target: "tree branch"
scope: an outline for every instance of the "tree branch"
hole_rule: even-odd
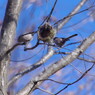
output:
[[[57,26],[55,28],[56,32],[62,28],[74,15],[72,14],[76,14],[80,9],[86,2],[87,1],[89,0],[81,0],[81,1],[74,9],[67,17],[67,18],[64,19],[64,17],[62,21],[61,19],[61,22],[57,24]]]
[[[57,95],[68,87],[73,84],[74,84],[82,79],[94,66],[95,64],[94,62],[93,64],[89,69],[84,72],[82,76],[75,81],[71,83],[67,83],[69,84],[63,88],[54,95]]]
[[[46,79],[55,73],[59,70],[63,68],[72,62],[81,54],[95,41],[95,32],[94,32],[85,40],[84,40],[82,44],[70,54],[65,57],[64,56],[64,60],[63,58],[55,63],[49,66],[46,70],[42,72],[32,80],[20,91],[19,91],[17,95],[27,95],[27,94],[30,90],[32,91],[33,91],[40,85],[41,85],[42,82],[38,82],[34,87],[34,88],[31,87],[33,87],[33,81],[36,81]],[[32,88],[32,89],[32,90],[30,89]]]
[[[21,71],[17,74],[8,82],[8,86],[17,80],[21,77],[28,73],[29,72],[30,72],[38,68],[39,67],[49,59],[54,53],[53,49],[52,51],[51,49],[42,59],[33,65],[30,66]]]
[[[7,7],[6,6],[6,11],[3,24],[1,31],[1,35],[0,50],[0,58],[2,58],[2,57],[6,52],[7,51],[11,48],[13,44],[13,40],[15,36],[16,26],[17,28],[17,22],[18,18],[22,3],[22,0],[8,0]],[[7,71],[9,63],[10,57],[9,53],[8,55],[7,55],[2,59],[4,60],[0,60],[0,91],[1,89],[0,94],[1,95],[2,95],[1,93],[2,90],[3,94],[3,95],[7,95],[7,87],[6,83],[7,85],[7,81],[8,77],[7,79],[8,74],[6,73],[9,71]]]

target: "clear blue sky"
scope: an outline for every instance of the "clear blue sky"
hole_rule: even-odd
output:
[[[32,28],[30,27],[34,27],[33,30],[37,30],[38,27],[41,23],[43,19],[42,18],[43,16],[47,16],[49,13],[55,0],[48,0],[48,2],[45,1],[47,0],[42,0],[43,2],[43,3],[33,6],[33,4],[29,4],[27,1],[23,4],[22,11],[21,11],[18,23],[17,30],[16,29],[17,33],[16,36],[17,37],[30,29]],[[95,29],[95,22],[93,19],[91,22],[91,17],[72,27],[66,28],[67,26],[72,25],[78,22],[89,15],[90,11],[87,11],[80,14],[74,16],[69,22],[69,23],[64,26],[62,30],[61,29],[57,36],[64,37],[66,37],[73,34],[77,33],[78,35],[79,36],[75,39],[70,40],[72,41],[72,42],[76,40],[77,41],[81,40],[89,36]],[[56,18],[57,20],[62,18],[70,13],[81,0],[58,0],[58,2],[52,16]],[[27,58],[35,54],[40,51],[37,50],[39,50],[38,48],[33,51],[24,52],[23,49],[23,47],[21,47],[16,49],[15,48],[12,59],[15,60],[19,60]],[[5,10],[7,2],[7,0],[1,0],[0,3],[0,22],[3,21]],[[37,62],[37,59],[40,59],[45,53],[45,51],[42,51],[41,53],[37,55],[39,57],[34,57],[30,60],[28,60],[24,62],[19,63],[15,63],[15,64],[19,64],[24,63],[25,65],[25,63],[29,65],[35,63],[33,62]],[[84,79],[75,85],[73,85],[67,89],[66,90],[65,92],[72,91],[70,90],[75,90],[78,84],[80,84],[84,82],[86,78]],[[29,75],[27,78],[25,75],[24,79],[20,80],[22,81],[20,85],[20,86],[17,87],[17,90],[21,88],[21,87],[25,85],[23,82],[27,82],[26,80],[30,79]],[[67,79],[69,82],[73,80],[74,78],[76,79],[77,74],[74,70],[73,73],[70,73],[70,77],[73,79]],[[56,55],[50,59],[45,65],[47,65],[52,62],[55,62],[53,61],[55,58],[59,58],[63,56],[59,56],[59,57]],[[80,9],[82,10],[87,8],[88,6],[89,8],[88,4],[86,4]],[[73,49],[78,46],[76,45],[68,47],[67,48]],[[86,95],[84,90],[80,95]],[[33,95],[39,95],[37,94],[41,91],[34,92],[35,94]],[[69,69],[74,69],[73,67],[69,66],[68,65]],[[91,91],[93,92],[89,95],[94,95],[95,93],[95,92]],[[80,64],[79,68],[84,67],[82,66],[85,66]],[[60,88],[56,90],[62,89],[61,88],[63,85],[60,86],[59,84]],[[74,64],[78,64],[76,60],[74,63]],[[49,95],[45,93],[41,95]],[[33,44],[37,41],[33,41],[35,42],[30,44]],[[63,49],[63,51],[68,51],[64,49]],[[86,52],[90,52],[89,50]],[[41,47],[42,46],[38,47],[41,48]],[[54,76],[51,77],[54,78]],[[59,94],[62,95],[64,94]],[[95,47],[94,45],[93,47]]]

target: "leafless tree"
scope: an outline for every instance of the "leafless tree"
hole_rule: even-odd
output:
[[[94,3],[92,4],[89,2],[92,0],[81,0],[76,6],[68,15],[57,21],[56,22],[54,25],[54,26],[49,25],[49,21],[52,17],[51,15],[54,10],[55,6],[56,5],[58,0],[55,0],[54,6],[53,6],[51,11],[49,15],[46,17],[45,18],[44,22],[39,26],[37,31],[33,32],[29,32],[23,35],[23,34],[20,35],[16,44],[14,44],[18,20],[19,15],[21,10],[23,10],[22,4],[26,1],[24,0],[8,0],[5,13],[4,19],[1,30],[0,51],[0,95],[28,95],[32,93],[36,90],[38,89],[42,91],[51,95],[57,95],[59,94],[66,89],[71,85],[72,85],[83,79],[85,75],[87,75],[92,76],[87,72],[90,71],[93,67],[95,62],[94,57],[90,56],[90,55],[85,53],[85,52],[95,41],[95,32],[93,31],[88,31],[91,32],[89,36],[87,38],[77,42],[68,44],[61,47],[56,46],[56,45],[53,40],[55,36],[57,36],[58,31],[60,31],[74,16],[86,12],[84,11],[88,11],[90,12],[90,16],[94,19],[94,16],[92,11],[94,11]],[[15,71],[15,64],[14,67],[11,67],[11,56],[12,52],[16,49],[16,47],[22,46],[26,47],[21,51],[29,51],[28,53],[31,51],[35,51],[35,47],[36,48],[41,45],[41,46],[46,45],[47,47],[47,53],[36,62],[31,65],[27,66],[18,66],[18,71]],[[75,68],[73,69],[75,69],[81,73],[83,75],[81,75],[73,81],[65,82],[65,80],[61,82],[59,78],[59,80],[55,80],[57,79],[55,76],[53,80],[50,77],[60,70],[64,68],[65,70],[67,66],[68,67],[69,64]],[[87,69],[83,72],[82,72],[75,67],[74,66],[72,63],[74,61],[78,59],[79,60],[83,60],[84,62],[91,63],[88,69]],[[48,91],[46,89],[42,89],[41,87],[42,83],[46,82],[47,81],[54,82],[55,84],[56,86],[53,87],[59,87],[56,84],[57,83],[62,85],[62,86],[60,90],[54,91],[56,88],[54,90]],[[24,76],[28,77],[26,76],[31,72],[31,78],[29,78],[28,83],[25,84],[18,92],[13,90],[15,86],[15,85],[19,85],[19,80],[23,78]],[[67,52],[59,52],[59,50],[60,50],[66,46],[68,46],[76,43],[80,43],[73,51]],[[39,70],[38,68],[42,68],[41,69],[44,67],[42,65],[46,63],[51,57],[55,56],[56,55],[61,55],[61,56],[57,61],[55,60],[49,64],[46,68],[40,71]],[[36,45],[35,45],[31,47],[27,47],[27,44],[34,39],[36,39],[37,42]],[[82,10],[80,10],[86,3],[90,5],[86,8]],[[86,56],[88,56],[88,59],[80,56],[83,54]],[[48,85],[52,87],[48,87],[53,90],[52,85],[52,84],[50,84]],[[33,0],[29,0],[32,2],[37,2],[39,1]],[[46,34],[47,31],[47,26],[49,29],[49,33]],[[82,90],[81,87],[77,90],[77,92]],[[10,79],[11,73],[10,74],[11,70],[13,75]],[[43,33],[43,29],[45,33],[45,34],[40,34]],[[72,25],[68,27],[72,27],[75,25]],[[62,76],[66,75],[65,74],[61,75]],[[67,75],[69,76],[69,73],[66,74]],[[63,58],[63,54],[65,55]],[[84,18],[82,21],[85,20]],[[32,73],[33,71],[35,74]],[[45,1],[49,2],[47,0]],[[37,35],[36,36],[36,37],[33,36]],[[44,37],[45,35],[45,39]]]

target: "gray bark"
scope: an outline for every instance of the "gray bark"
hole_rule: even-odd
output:
[[[54,51],[52,50],[48,51],[47,55],[42,58],[41,60],[34,64],[34,66],[29,66],[31,67],[26,68],[21,72],[20,73],[20,74],[16,76],[11,80],[10,81],[8,84],[7,80],[8,82],[8,76],[7,71],[8,73],[8,68],[10,61],[10,52],[9,54],[4,56],[4,55],[6,52],[7,51],[11,48],[13,44],[13,40],[15,36],[15,33],[17,25],[18,18],[22,3],[23,0],[8,0],[7,9],[6,7],[6,12],[3,25],[2,27],[1,34],[0,51],[0,95],[7,95],[7,91],[8,87],[7,86],[9,85],[20,78],[21,77],[31,71],[37,68],[42,64],[48,60],[54,53]],[[27,95],[39,87],[43,81],[49,77],[53,74],[57,72],[59,70],[63,68],[72,62],[81,54],[95,41],[95,32],[87,39],[75,50],[69,55],[55,63],[51,65],[43,72],[37,76],[32,79],[34,80],[32,80],[20,91],[19,91],[17,95]],[[58,23],[58,26],[54,28],[56,32],[62,28],[72,17],[72,15],[77,13],[80,8],[84,5],[87,0],[81,0],[81,1],[78,5],[68,16],[69,17],[64,20],[64,18],[59,25]],[[44,80],[42,81],[38,81],[40,80]],[[37,81],[36,83],[33,81]]]
[[[8,68],[10,61],[10,54],[9,54],[5,56],[3,56],[6,52],[7,51],[12,47],[13,43],[14,40],[13,40],[15,36],[15,32],[16,30],[17,24],[19,13],[21,8],[22,0],[8,0],[8,1],[5,14],[3,25],[1,30],[1,34],[0,49],[0,95],[7,95],[7,84],[8,78],[7,78],[8,76],[7,71],[8,73]]]
[[[84,40],[82,44],[70,54],[65,57],[64,56],[64,60],[63,58],[57,62],[49,66],[46,70],[42,72],[37,76],[30,81],[26,86],[25,88],[20,91],[17,95],[29,95],[29,93],[30,93],[36,89],[40,86],[42,82],[52,75],[58,71],[66,66],[72,62],[76,59],[78,58],[78,56],[82,54],[91,44],[95,42],[95,32],[94,32],[85,40]],[[39,81],[42,80],[43,80],[43,81]]]
[[[39,79],[43,80],[46,79],[59,70],[63,68],[74,60],[81,54],[85,51],[85,48],[86,50],[88,46],[92,44],[95,40],[94,38],[95,36],[95,31],[92,36],[91,34],[91,38],[90,36],[87,40],[83,42],[83,44],[69,55],[64,58],[64,60],[62,59],[54,64],[47,68],[48,69],[44,71],[46,72],[42,72],[39,76],[37,76],[27,84],[25,88],[23,88],[20,92],[19,91],[17,95],[23,95],[21,94],[26,95],[27,95],[36,89],[42,82],[37,82],[39,83],[35,84],[34,81],[38,81]],[[81,1],[76,7],[68,16],[68,18],[62,20],[60,24],[57,24],[59,25],[55,27],[55,32],[56,32],[62,28],[73,16],[72,15],[77,13],[80,9],[86,2],[88,0],[81,0]],[[31,71],[33,70],[32,68]],[[28,68],[27,69],[28,71]]]

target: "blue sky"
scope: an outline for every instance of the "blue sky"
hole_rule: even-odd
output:
[[[44,1],[46,0],[40,0],[43,1],[41,4],[28,4],[30,3],[26,1],[23,5],[19,18],[18,22],[18,26],[17,27],[15,41],[16,41],[18,36],[26,32],[33,30],[37,30],[39,25],[40,25],[43,19],[42,18],[43,16],[47,16],[49,13],[55,0],[48,0],[48,2]],[[78,22],[84,18],[88,16],[91,11],[86,11],[82,13],[74,16],[60,31],[57,36],[60,37],[67,37],[73,34],[78,34],[78,37],[75,38],[70,40],[71,42],[76,41],[82,40],[90,35],[95,29],[95,23],[94,18],[91,22],[91,16],[89,16],[89,18],[83,21],[72,27],[66,28],[64,28],[64,27],[72,25]],[[68,4],[68,0],[58,0],[58,2],[54,11],[52,15],[52,16],[58,20],[68,15],[75,7],[81,0],[69,0],[69,2]],[[34,51],[30,51],[24,52],[23,50],[23,46],[22,46],[15,49],[12,54],[12,60],[19,60],[27,58],[31,56],[32,56],[38,52],[39,52],[39,49],[43,47],[41,46],[40,46],[36,49]],[[33,64],[39,60],[46,52],[47,47],[44,51],[42,51],[36,56],[31,59],[24,62],[18,62],[20,63],[15,62],[15,64],[21,64],[23,63],[29,65]],[[0,3],[0,21],[3,21],[5,10],[7,2],[7,0],[1,0]],[[77,70],[75,73],[75,69],[73,67],[69,66],[68,65],[67,69],[73,69],[72,73],[70,73],[69,80],[68,80],[67,75],[65,75],[69,83],[73,78],[73,75],[75,79],[76,78],[78,73]],[[77,85],[73,85],[67,89],[66,90],[64,93],[73,90],[75,91],[76,87],[78,87],[78,85],[84,83],[84,82],[86,78],[85,78],[78,83],[75,84]],[[47,65],[54,62],[62,57],[62,56],[55,55],[55,56],[50,59],[46,62],[44,66],[48,66]],[[84,62],[77,60],[75,61],[74,62],[75,66],[79,65],[79,69],[83,70],[84,66],[85,65],[80,64],[80,62],[84,64]],[[20,85],[18,87],[17,85],[17,90],[21,88],[24,84],[22,83],[31,78],[29,77],[31,74],[26,77],[26,76],[20,81],[22,81]],[[74,46],[70,46],[66,47],[73,50],[74,49],[79,45],[72,45]],[[87,8],[89,4],[87,3],[80,9],[82,10]],[[36,40],[34,40],[34,41],[30,43],[30,46],[35,44],[36,42]],[[35,90],[34,95],[39,95],[37,94],[41,91],[36,91]],[[86,95],[85,90],[79,95]],[[87,50],[87,53],[91,53],[92,52],[91,50]],[[92,50],[95,45],[92,45],[91,48]],[[63,49],[61,50],[66,51],[68,51],[69,50]],[[94,95],[92,90],[92,93],[88,95]],[[45,93],[41,95],[49,95]],[[62,89],[60,88],[62,87],[61,85],[59,89],[56,90]],[[33,72],[33,75],[35,75],[35,72]],[[41,69],[40,67],[38,70]],[[33,28],[33,29],[30,28],[34,27]],[[56,59],[56,60],[53,59],[57,58]],[[54,76],[51,77],[54,78]],[[62,94],[61,94],[59,95],[64,95]],[[67,43],[69,43],[68,41]],[[72,79],[70,79],[71,77]],[[66,73],[66,70],[65,71]]]

